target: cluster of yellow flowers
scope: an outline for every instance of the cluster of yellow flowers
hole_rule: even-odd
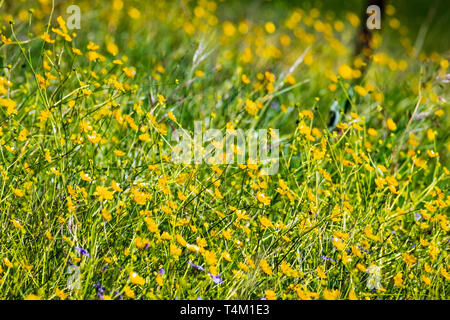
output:
[[[350,11],[337,18],[315,8],[294,8],[262,23],[243,17],[231,22],[221,16],[221,2],[198,0],[186,6],[157,0],[151,10],[120,0],[116,0],[94,7],[81,30],[69,30],[61,7],[52,8],[51,1],[39,0],[33,12],[22,3],[12,4],[10,13],[0,13],[1,23],[15,20],[10,30],[0,24],[0,131],[1,175],[0,298],[52,299],[183,298],[299,299],[446,298],[449,276],[448,170],[446,162],[450,145],[446,140],[448,98],[438,83],[448,74],[448,60],[436,52],[426,54],[411,46],[391,4],[387,8],[389,32],[401,39],[397,53],[383,46],[383,37],[376,32],[370,44],[375,53],[368,57],[373,66],[363,78],[363,69],[368,64],[360,57],[347,62],[349,38],[362,22]],[[279,169],[276,175],[262,175],[263,164],[233,144],[233,154],[246,156],[245,164],[178,164],[170,156],[176,149],[175,128],[191,134],[194,120],[203,120],[203,129],[216,128],[229,134],[239,129],[271,128],[268,136],[280,140]],[[339,119],[335,131],[327,131],[324,116],[333,100],[351,100],[351,112]],[[68,285],[68,265],[80,268],[82,290]],[[382,272],[374,288],[367,279],[379,268]],[[30,36],[21,29],[32,18]],[[53,10],[62,14],[54,16],[47,28],[46,21]],[[225,140],[211,142],[216,148],[225,146]],[[195,145],[195,150],[205,153],[206,145]],[[89,1],[80,1],[80,6],[87,9]]]

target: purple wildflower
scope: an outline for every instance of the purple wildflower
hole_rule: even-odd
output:
[[[411,246],[414,247],[415,247],[414,241],[413,243],[408,237],[407,242],[411,243]]]
[[[420,213],[417,212],[413,214],[415,214],[415,220],[417,221],[418,220],[422,220],[422,217]]]
[[[165,272],[164,268],[160,268],[158,272],[160,275],[163,275]]]
[[[117,297],[118,300],[122,300],[123,298],[122,293],[121,295],[119,291],[114,291],[114,296]]]
[[[103,300],[103,294],[105,291],[105,287],[102,286],[100,282],[96,282],[94,285],[94,286],[97,290],[97,294],[100,300]]]
[[[187,261],[188,264],[192,267],[196,269],[201,271],[205,271],[204,267],[201,266],[191,262],[192,261]]]
[[[369,254],[371,254],[371,252],[366,250],[360,246],[358,244],[357,246],[358,248],[363,251]]]
[[[88,251],[79,246],[77,246],[76,245],[75,250],[79,251],[82,256],[86,256],[86,257],[90,258],[90,255]]]
[[[219,284],[223,283],[223,282],[222,278],[218,275],[214,275],[210,273],[209,274],[211,277],[214,283]]]
[[[199,300],[203,300],[204,299],[200,296],[199,296],[195,299]]]
[[[103,293],[105,290],[105,286],[104,288],[98,280],[94,285],[94,286],[98,291]]]
[[[322,259],[324,260],[328,260],[334,262],[335,263],[337,262],[333,259],[325,256],[321,256]]]

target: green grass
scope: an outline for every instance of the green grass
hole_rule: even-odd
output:
[[[358,71],[351,52],[358,27],[350,23],[361,13],[355,6],[353,19],[345,7],[335,12],[329,3],[318,4],[319,10],[306,3],[297,8],[283,2],[254,2],[245,7],[233,2],[125,2],[116,1],[96,5],[81,0],[81,29],[69,31],[71,42],[51,30],[57,28],[65,34],[56,17],[68,18],[65,2],[52,7],[52,1],[1,4],[0,83],[0,229],[0,299],[40,298],[45,299],[141,298],[148,299],[257,299],[262,297],[284,299],[378,299],[448,299],[449,285],[448,158],[450,149],[448,111],[448,46],[436,36],[440,18],[430,22],[423,46],[414,49],[420,26],[408,30],[405,12],[393,13],[393,6],[375,38],[376,44],[367,74],[362,78],[349,75],[343,66]],[[181,127],[192,133],[197,120],[203,120],[205,129],[278,129],[281,141],[278,174],[264,177],[253,166],[197,164],[181,165],[170,160],[173,130]],[[351,113],[343,117],[336,131],[327,131],[328,112],[333,101],[344,102],[350,84],[360,84],[360,91],[352,98]],[[371,264],[380,267],[379,287],[372,291],[366,283],[373,276]],[[261,103],[262,108],[254,116],[246,107],[246,99]],[[71,290],[70,283],[77,275],[68,266],[73,265],[79,270],[80,288]],[[215,283],[209,273],[219,274],[224,283]],[[53,44],[40,39],[47,29]],[[100,298],[95,283],[101,283],[105,290]],[[86,249],[90,257],[83,256],[76,247]],[[191,266],[188,261],[204,267],[204,272]],[[266,204],[260,194],[271,200]],[[269,20],[276,26],[270,31]],[[80,56],[72,48],[82,50]]]

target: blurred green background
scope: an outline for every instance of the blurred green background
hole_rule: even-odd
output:
[[[392,4],[396,9],[395,17],[400,20],[402,26],[406,26],[409,30],[408,34],[409,38],[413,40],[417,38],[419,31],[426,32],[423,45],[423,50],[428,53],[433,51],[444,52],[450,50],[450,38],[447,34],[450,26],[450,2],[447,0],[395,0],[391,1],[387,0],[385,4]],[[296,0],[298,1],[278,0],[255,0],[253,1],[220,1],[219,6],[223,15],[231,20],[238,14],[239,16],[246,15],[254,20],[259,18],[254,16],[254,12],[262,12],[268,15],[258,17],[262,20],[270,18],[270,14],[274,16],[279,15],[279,11],[273,9],[278,6],[280,9],[289,11],[297,7],[308,10],[315,7],[325,14],[330,14],[336,17],[344,17],[347,11],[353,11],[362,17],[367,7],[367,0],[330,0],[310,1]],[[257,10],[265,7],[270,10]],[[382,21],[382,30],[383,24],[388,22]]]

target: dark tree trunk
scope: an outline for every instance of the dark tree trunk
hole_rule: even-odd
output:
[[[367,18],[366,14],[366,10],[369,6],[374,5],[379,6],[381,15],[383,18],[386,1],[384,0],[368,0],[367,5],[364,9],[361,16],[362,17],[360,26],[355,42],[354,57],[361,56],[366,63],[368,64],[371,54],[372,56],[373,50],[371,44],[373,34],[373,30],[368,29],[365,22]],[[365,73],[366,67],[362,71],[363,75]]]

